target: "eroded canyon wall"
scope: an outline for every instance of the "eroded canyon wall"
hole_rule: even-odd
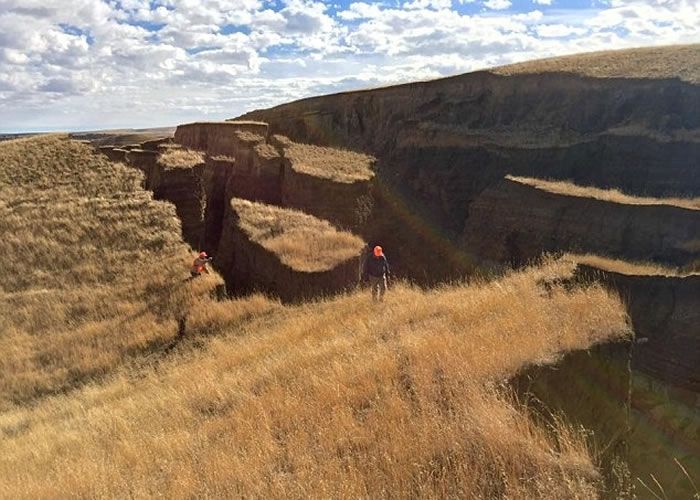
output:
[[[579,264],[576,274],[579,281],[588,282],[593,280],[602,282],[619,294],[625,303],[637,338],[643,340],[635,346],[633,366],[649,375],[683,389],[700,394],[700,309],[700,275],[632,275]]]
[[[463,245],[481,261],[505,263],[515,266],[521,265],[545,252],[555,253],[560,252],[592,253],[636,261],[652,261],[678,266],[687,265],[700,258],[700,247],[697,243],[700,226],[700,210],[660,204],[649,205],[620,203],[593,198],[555,193],[510,179],[504,179],[497,184],[483,191],[469,207],[469,214],[463,234]]]
[[[634,194],[656,195],[700,195],[700,86],[674,79],[593,78],[567,73],[528,74],[505,76],[487,72],[478,72],[439,80],[311,98],[243,115],[245,119],[264,120],[270,124],[270,133],[280,133],[297,141],[346,147],[374,155],[380,160],[379,180],[405,198],[422,217],[455,239],[463,228],[469,204],[483,189],[497,182],[507,174],[568,179],[580,184],[619,188]]]

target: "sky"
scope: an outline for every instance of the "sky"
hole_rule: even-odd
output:
[[[294,0],[0,0],[0,132],[107,129],[170,126],[197,120],[219,120],[304,97],[411,81],[432,79],[525,60],[590,51],[645,46],[700,42],[700,0],[388,0],[377,2]]]

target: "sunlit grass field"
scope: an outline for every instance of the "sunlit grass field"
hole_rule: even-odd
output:
[[[182,241],[173,206],[153,200],[138,187],[141,173],[94,155],[88,146],[53,136],[0,144],[2,251],[14,265],[3,266],[1,286],[0,375],[0,498],[597,498],[601,479],[587,437],[563,423],[544,429],[510,394],[506,381],[528,365],[555,362],[566,352],[629,336],[628,318],[619,299],[597,285],[565,288],[557,284],[573,271],[573,264],[555,260],[491,281],[476,281],[423,290],[401,282],[391,288],[384,303],[373,303],[365,289],[290,307],[260,295],[217,302],[210,292],[220,281],[216,274],[186,282],[192,252]]]

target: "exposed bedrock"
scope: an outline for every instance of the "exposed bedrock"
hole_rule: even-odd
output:
[[[298,209],[331,221],[340,226],[366,233],[373,206],[372,181],[368,180],[349,183],[342,183],[296,171],[289,160],[285,159],[284,166],[284,180],[282,186],[282,206]]]
[[[637,338],[645,341],[636,345],[633,361],[634,367],[658,379],[684,389],[700,394],[700,305],[700,275],[677,276],[643,275],[631,275],[599,269],[587,265],[579,264],[576,273],[582,281],[598,280],[620,293],[626,304]]]
[[[140,144],[140,149],[148,151],[159,151],[159,147],[162,145],[167,145],[172,143],[172,137],[164,137],[166,138],[161,138],[145,141]]]
[[[551,192],[510,179],[504,179],[496,185],[485,190],[469,207],[469,215],[463,234],[463,244],[468,251],[484,262],[508,263],[515,266],[521,265],[545,252],[570,251],[580,253],[591,253],[638,261],[651,261],[680,266],[689,264],[700,258],[700,248],[697,243],[700,220],[700,211],[671,205],[649,205],[620,203],[579,196],[572,196]]]
[[[234,133],[244,131],[267,138],[268,124],[256,122],[198,122],[177,126],[174,138],[175,142],[191,149],[205,152],[212,156],[221,155],[235,157],[235,150]]]
[[[634,136],[603,135],[577,144],[531,148],[513,147],[475,143],[472,147],[460,147],[450,143],[440,146],[419,146],[419,138],[412,144],[397,148],[386,165],[383,176],[392,176],[407,195],[428,210],[438,215],[440,223],[453,234],[463,226],[468,206],[484,189],[498,182],[507,174],[567,180],[580,184],[605,188],[619,188],[626,192],[659,197],[700,194],[700,143],[684,142],[659,142],[650,138]]]
[[[204,217],[203,240],[201,249],[215,255],[221,236],[227,201],[231,199],[226,194],[227,182],[233,171],[235,160],[231,158],[219,156],[215,157],[208,156],[202,174],[201,183],[206,199],[206,204]]]
[[[148,188],[152,190],[156,199],[169,201],[175,205],[177,214],[181,222],[183,238],[194,249],[202,248],[204,229],[204,209],[207,202],[201,180],[204,164],[188,168],[169,168],[158,163],[153,171],[153,175]]]
[[[276,148],[266,143],[265,137],[245,131],[239,131],[234,134],[233,144],[235,148],[233,169],[226,188],[227,198],[237,197],[279,205],[282,197],[282,159]]]
[[[120,147],[112,146],[100,146],[98,149],[100,153],[104,154],[108,157],[110,161],[117,162],[126,162],[126,156],[128,152],[127,150]]]
[[[587,352],[571,352],[555,365],[534,366],[525,370],[511,381],[523,399],[529,401],[530,407],[544,406],[542,414],[546,420],[563,413],[573,425],[579,424],[594,432],[590,437],[599,456],[605,477],[606,493],[602,497],[616,500],[625,496],[624,490],[641,477],[646,483],[650,473],[660,482],[669,498],[692,498],[694,488],[673,460],[678,459],[692,475],[700,469],[700,442],[697,438],[700,427],[700,415],[697,411],[700,398],[697,393],[660,382],[639,370],[636,361],[639,357],[642,345],[617,343],[598,346]],[[621,474],[622,461],[630,468],[630,475]]]
[[[446,134],[464,138],[461,145],[470,145],[465,140],[478,137],[487,138],[493,143],[539,146],[546,142],[572,140],[619,129],[634,132],[632,125],[641,133],[654,131],[671,138],[675,133],[700,129],[700,87],[673,79],[665,80],[623,78],[592,78],[563,73],[531,74],[504,76],[485,71],[436,80],[311,98],[245,114],[242,119],[263,120],[270,124],[271,132],[287,135],[293,140],[364,149],[374,152],[387,151],[397,146],[399,136],[418,128],[437,132],[441,126]],[[423,145],[442,140],[443,135],[435,133],[424,136]]]
[[[127,152],[126,157],[126,161],[129,165],[139,169],[144,173],[144,182],[143,187],[148,190],[153,190],[154,179],[156,174],[156,165],[158,153],[155,151],[140,149],[135,149]]]
[[[204,170],[204,164],[188,166],[184,168],[172,167],[161,162],[161,150],[155,150],[164,142],[156,141],[151,141],[152,150],[133,148],[129,150],[117,149],[111,149],[101,146],[100,151],[105,153],[114,161],[121,161],[144,172],[143,187],[148,190],[152,191],[155,199],[168,201],[174,204],[181,223],[181,227],[184,240],[196,249],[200,249],[204,239],[204,207],[206,203],[206,194],[202,186],[202,178]]]
[[[375,155],[380,160],[380,183],[394,187],[428,220],[437,224],[454,238],[464,225],[468,204],[482,190],[508,174],[571,179],[578,183],[617,188],[633,193],[659,196],[671,194],[700,195],[700,86],[674,80],[616,78],[598,79],[561,73],[503,76],[483,71],[440,80],[312,98],[246,114],[243,118],[269,122],[271,134],[280,133],[296,141],[345,147]]]
[[[229,140],[225,149],[229,153],[217,155],[205,150],[208,156],[202,182],[207,195],[203,249],[215,253],[221,235],[226,202],[235,197],[299,209],[360,235],[372,245],[381,244],[386,248],[395,274],[427,283],[453,279],[472,271],[467,258],[445,238],[438,225],[427,223],[391,189],[377,185],[372,157],[348,151],[297,144],[281,136],[264,136],[234,123],[227,123],[224,129]],[[221,133],[212,123],[184,125],[186,132],[176,132],[174,140],[203,147],[210,143],[208,136],[210,130]],[[223,151],[223,139],[216,151]]]

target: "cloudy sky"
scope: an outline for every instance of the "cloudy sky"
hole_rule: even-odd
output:
[[[0,131],[61,130],[166,126],[198,119],[217,120],[307,96],[415,80],[429,79],[528,59],[596,50],[700,41],[700,0],[388,0],[377,2],[285,0],[0,0]]]

